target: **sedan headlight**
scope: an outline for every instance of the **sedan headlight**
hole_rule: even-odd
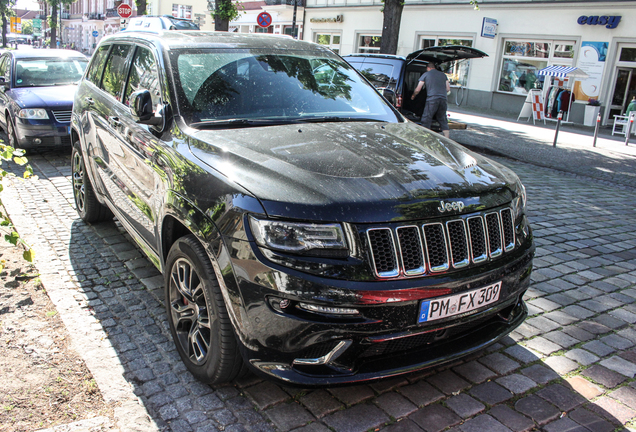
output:
[[[49,119],[46,109],[21,109],[18,113],[18,117],[24,119],[31,119],[44,120]]]
[[[342,228],[340,224],[327,224],[295,223],[289,222],[258,219],[250,217],[250,223],[256,242],[261,246],[280,251],[296,253],[306,253],[312,251],[316,252],[320,251],[327,252],[330,250],[335,251],[342,251],[347,249],[347,246]]]

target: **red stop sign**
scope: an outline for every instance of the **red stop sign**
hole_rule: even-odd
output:
[[[123,18],[127,18],[131,17],[133,10],[131,6],[127,4],[123,3],[117,7],[117,11],[120,17]]]

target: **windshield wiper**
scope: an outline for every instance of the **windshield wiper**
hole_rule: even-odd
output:
[[[234,119],[210,120],[191,123],[190,126],[197,129],[221,127],[247,127],[254,126],[275,125],[290,124],[295,122],[295,119],[290,120],[284,119],[248,119],[236,118]]]
[[[326,116],[317,117],[298,118],[294,120],[301,122],[315,123],[328,122],[385,122],[387,121],[374,118],[354,117],[327,116]]]

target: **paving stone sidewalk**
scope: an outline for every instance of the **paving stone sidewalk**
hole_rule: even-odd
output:
[[[364,432],[437,431],[610,431],[633,427],[636,416],[636,330],[636,208],[634,190],[505,159],[498,161],[513,168],[527,186],[529,218],[538,244],[532,285],[526,296],[531,316],[516,332],[485,351],[442,368],[359,386],[306,390],[278,385],[251,375],[229,385],[213,388],[196,382],[181,363],[170,336],[163,306],[162,278],[115,222],[87,225],[78,218],[73,207],[69,156],[48,152],[30,157],[39,181],[14,181],[3,193],[3,200],[20,233],[35,247],[43,283],[73,337],[74,347],[85,359],[107,401],[120,403],[113,430],[232,431]]]

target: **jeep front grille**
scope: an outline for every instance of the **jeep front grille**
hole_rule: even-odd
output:
[[[447,221],[395,227],[376,227],[365,230],[371,254],[371,263],[377,277],[382,278],[411,277],[426,274],[445,272],[451,269],[458,269],[499,257],[505,252],[513,250],[515,246],[515,232],[511,208],[506,208],[496,212],[491,212],[481,215],[466,217],[457,217]]]

